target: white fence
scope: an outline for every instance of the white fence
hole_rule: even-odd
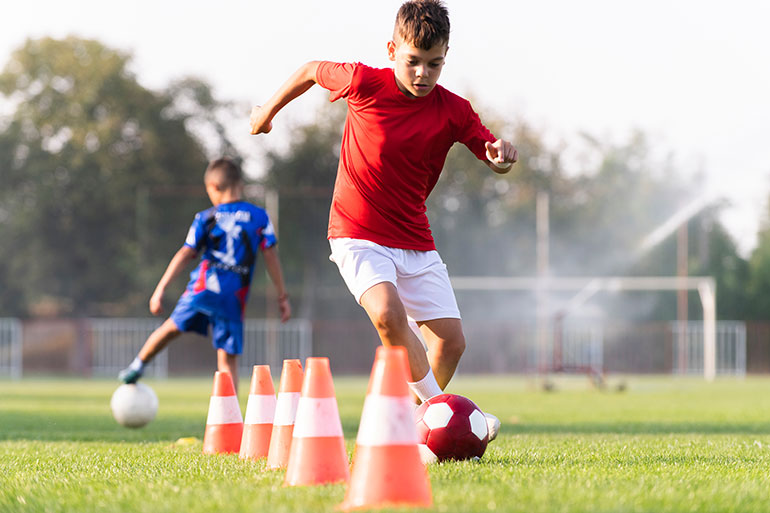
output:
[[[603,327],[599,325],[576,325],[566,324],[561,331],[560,365],[563,369],[581,369],[597,374],[602,372],[604,367],[603,348]],[[560,354],[555,352],[554,357]]]
[[[562,325],[547,325],[543,327],[542,333],[538,333],[537,327],[533,322],[518,330],[520,343],[527,347],[526,354],[527,360],[526,364],[527,372],[551,372],[582,373],[587,372],[598,374],[602,372],[604,367],[603,349],[604,345],[604,330],[602,324],[572,323],[566,323]]]
[[[161,325],[162,320],[149,318],[102,318],[89,320],[88,329],[91,341],[91,352],[92,356],[91,373],[96,376],[109,376],[114,377],[134,359],[150,334]],[[161,351],[147,367],[144,375],[159,378],[167,378],[168,370],[167,351]]]
[[[0,376],[8,376],[14,379],[20,379],[22,376],[22,326],[20,320],[13,318],[0,318]]]
[[[244,325],[244,338],[243,353],[239,360],[239,373],[243,376],[251,376],[251,365],[256,364],[270,364],[272,373],[279,372],[284,358],[298,358],[303,361],[312,354],[312,330],[310,321],[302,319],[294,319],[285,323],[275,320],[245,320]],[[89,324],[92,344],[92,375],[114,376],[132,361],[152,331],[160,325],[161,321],[154,319],[91,319]],[[168,351],[161,351],[148,366],[145,375],[164,379],[168,374]]]
[[[669,372],[679,375],[702,374],[704,366],[704,342],[703,323],[695,321],[684,324],[676,323],[654,324],[652,331],[638,325],[624,325],[621,329],[596,323],[568,322],[562,325],[548,325],[540,337],[534,323],[511,324],[491,329],[488,322],[481,325],[485,331],[475,334],[461,365],[472,372],[534,372]],[[269,364],[274,374],[278,373],[284,358],[306,359],[313,351],[313,330],[310,320],[298,319],[283,324],[274,320],[247,320],[244,324],[244,341],[243,356],[239,359],[241,376],[250,376],[252,364]],[[161,320],[149,318],[122,319],[91,319],[83,324],[86,328],[85,353],[91,355],[90,370],[93,375],[113,377],[133,359],[151,332],[160,325]],[[747,330],[745,322],[719,321],[716,327],[716,374],[724,376],[745,376],[747,368]],[[0,317],[0,378],[21,379],[23,366],[23,323],[17,319]],[[158,378],[166,377],[169,371],[168,352],[163,350],[148,367],[147,375]],[[25,363],[31,373],[37,371],[33,354]],[[753,340],[754,358],[764,358],[763,354],[756,354],[756,335]],[[84,371],[80,365],[76,372]]]
[[[704,367],[704,338],[703,323],[695,321],[685,323],[671,322],[672,340],[672,369],[674,374],[702,374]],[[742,322],[718,321],[716,329],[716,375],[731,375],[743,377],[746,373],[746,325]]]
[[[577,373],[590,372],[596,374],[621,368],[623,372],[670,372],[676,375],[696,375],[704,373],[704,325],[700,320],[686,323],[671,322],[662,325],[650,335],[646,335],[633,325],[619,327],[600,323],[587,323],[573,322],[545,325],[539,334],[535,323],[525,323],[510,334],[508,347],[493,339],[486,344],[483,336],[474,341],[475,346],[470,348],[477,363],[484,360],[505,359],[508,353],[508,361],[517,358],[526,362],[520,372],[567,372]],[[718,321],[716,325],[715,364],[717,375],[742,377],[746,375],[747,363],[747,336],[746,323],[738,321]]]
[[[269,364],[274,377],[280,376],[283,359],[301,359],[304,368],[305,359],[312,355],[312,325],[310,321],[305,319],[295,319],[282,323],[277,320],[257,320],[251,319],[244,322],[244,344],[242,356],[239,360],[239,375],[251,377],[253,364]]]

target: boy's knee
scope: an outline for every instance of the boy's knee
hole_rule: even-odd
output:
[[[237,355],[230,354],[222,349],[217,349],[217,359],[219,370],[226,370],[233,367],[237,365]]]
[[[386,306],[383,308],[373,312],[371,316],[373,325],[377,330],[380,333],[388,334],[397,332],[408,326],[405,314],[397,309]]]
[[[440,348],[439,349],[444,356],[456,359],[460,358],[464,352],[466,347],[466,343],[464,335],[460,334],[459,335],[444,339],[441,339],[439,344]]]
[[[456,354],[458,358],[463,354],[466,348],[466,342],[465,338],[462,334],[452,340],[452,351]]]

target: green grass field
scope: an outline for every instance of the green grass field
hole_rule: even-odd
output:
[[[584,378],[559,379],[557,391],[548,393],[523,378],[458,378],[449,391],[466,395],[503,420],[503,431],[480,462],[446,463],[429,466],[434,502],[432,511],[611,512],[736,511],[770,511],[770,378],[724,379],[708,385],[700,379],[629,377],[625,393],[594,390]],[[344,485],[294,488],[282,488],[283,472],[265,471],[263,462],[240,461],[236,456],[203,456],[200,440],[188,445],[175,442],[182,437],[202,438],[211,386],[210,378],[189,380],[148,381],[160,398],[159,416],[144,429],[130,430],[117,425],[110,416],[109,397],[118,384],[109,381],[47,380],[0,381],[0,511],[66,512],[113,511],[172,512],[230,512],[333,511],[346,494]],[[352,453],[367,379],[335,378],[335,386],[348,448]],[[249,383],[241,382],[241,405],[244,410]]]

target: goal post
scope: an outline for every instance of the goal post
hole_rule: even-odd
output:
[[[568,307],[575,308],[587,301],[599,291],[669,291],[694,290],[698,292],[703,312],[703,349],[704,377],[707,381],[714,381],[716,374],[716,283],[714,277],[702,276],[644,276],[640,277],[624,276],[590,277],[557,277],[547,276],[543,277],[479,276],[456,276],[450,280],[455,290],[482,291],[504,291],[561,292],[578,291],[570,302]]]

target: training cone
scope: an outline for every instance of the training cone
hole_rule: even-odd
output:
[[[410,506],[427,507],[432,505],[431,489],[426,468],[420,458],[414,412],[414,406],[407,383],[409,379],[407,354],[405,348],[380,346],[377,350],[358,433],[349,487],[343,502],[338,508],[344,511],[387,506]]]
[[[232,378],[229,372],[223,372],[217,371],[215,374],[212,395],[210,401],[207,422],[204,435],[203,448],[203,454],[230,453],[237,453],[240,447],[243,430],[243,420]]]
[[[240,447],[239,458],[244,459],[256,459],[265,458],[268,453],[276,406],[276,399],[269,365],[254,365],[244,423],[243,434]]]
[[[302,388],[303,374],[300,359],[284,359],[280,382],[267,460],[267,467],[272,469],[287,468],[294,428],[296,414]]]
[[[346,481],[349,479],[349,466],[328,358],[322,357],[311,357],[307,359],[301,394],[298,405],[284,485],[289,486],[313,485]]]

